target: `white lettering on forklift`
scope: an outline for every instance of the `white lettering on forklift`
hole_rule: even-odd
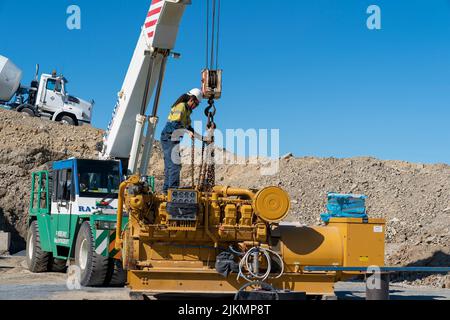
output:
[[[69,30],[80,30],[81,28],[81,10],[79,6],[75,5],[72,5],[67,8],[66,14],[70,15],[67,19],[66,25]]]
[[[68,245],[69,243],[69,239],[60,239],[55,238],[54,241],[55,244]]]
[[[93,211],[92,210],[96,209],[94,208],[96,207],[92,207],[92,209],[89,207],[87,207],[79,206],[79,212],[89,213]]]
[[[62,238],[66,239],[69,238],[68,235],[68,233],[64,231],[57,231],[56,235],[57,235],[58,238]]]
[[[370,15],[367,20],[367,28],[370,30],[381,30],[381,10],[379,6],[377,5],[370,5],[367,10],[367,14],[371,14]]]

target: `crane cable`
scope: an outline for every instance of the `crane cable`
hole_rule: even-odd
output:
[[[198,185],[199,190],[205,192],[210,192],[215,185],[215,162],[214,139],[214,132],[216,128],[216,125],[214,120],[217,110],[214,103],[214,99],[210,98],[208,101],[208,106],[205,110],[205,115],[207,118],[207,124],[209,143],[204,141],[202,145],[201,161]],[[218,69],[219,65],[220,28],[221,4],[221,0],[206,0],[206,69],[211,70],[214,68]],[[191,164],[193,168],[195,148],[193,143],[192,148]],[[193,182],[194,181],[195,171],[194,169],[191,173]]]
[[[210,0],[206,0],[206,40],[206,59],[205,68],[207,69],[209,66],[209,28],[210,4]]]
[[[221,8],[221,0],[218,0],[218,4],[217,23],[217,34],[216,53],[216,64],[215,69],[217,70],[219,67],[219,58],[220,40],[220,26]]]
[[[214,60],[215,42],[215,24],[216,6],[216,0],[213,0],[212,11],[212,22],[211,41],[211,53],[210,51],[211,56],[210,65],[210,69],[212,69],[212,67],[214,64]]]
[[[206,60],[205,69],[218,69],[219,65],[219,56],[220,38],[221,4],[221,0],[206,0]]]

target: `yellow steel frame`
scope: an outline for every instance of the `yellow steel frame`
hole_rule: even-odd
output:
[[[154,294],[168,293],[201,294],[207,293],[216,294],[234,294],[247,283],[242,278],[238,281],[235,275],[230,275],[227,279],[220,275],[214,270],[210,269],[196,270],[190,270],[175,268],[173,269],[162,269],[136,270],[128,272],[129,287],[135,292],[144,292]],[[327,273],[308,273],[300,274],[288,273],[279,279],[266,281],[278,290],[287,290],[293,292],[304,292],[309,295],[330,295],[334,294],[334,286],[337,281],[347,279],[354,276],[352,275],[344,276],[334,272]]]

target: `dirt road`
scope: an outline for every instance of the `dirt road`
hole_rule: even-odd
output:
[[[13,257],[0,257],[0,300],[129,300],[129,292],[125,289],[109,289],[83,288],[83,290],[69,290],[66,284],[66,274],[56,273],[33,274],[26,269],[26,262],[24,256],[15,256]]]
[[[0,257],[0,300],[129,300],[129,291],[126,289],[117,289],[109,288],[105,289],[87,288],[80,290],[69,290],[66,284],[66,275],[54,273],[40,274],[32,274],[26,268],[25,258],[22,256],[16,256],[12,257]],[[393,285],[391,288],[391,300],[450,300],[450,290],[446,289],[422,288]],[[351,300],[357,300],[364,299],[365,295],[365,287],[364,283],[354,282],[349,283],[339,283],[336,287],[338,299]]]

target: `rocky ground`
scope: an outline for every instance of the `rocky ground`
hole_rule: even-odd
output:
[[[30,176],[32,172],[42,169],[49,162],[70,157],[95,157],[95,144],[102,139],[102,131],[88,127],[72,127],[36,118],[29,118],[18,113],[0,109],[0,229],[12,233],[13,251],[18,251],[24,248],[22,239],[26,234],[27,209],[29,205],[30,187]]]
[[[450,166],[443,164],[430,165],[416,164],[399,161],[383,161],[371,158],[338,159],[298,158],[288,155],[280,159],[278,174],[262,177],[261,170],[266,166],[247,162],[237,165],[220,165],[217,170],[217,180],[219,184],[253,188],[277,184],[287,190],[292,198],[291,219],[306,224],[320,224],[320,215],[325,209],[327,192],[360,193],[368,196],[368,211],[371,217],[383,217],[388,221],[387,232],[387,264],[392,265],[450,266]],[[97,158],[96,144],[102,140],[103,131],[87,127],[71,127],[35,118],[28,118],[14,112],[0,110],[0,229],[13,233],[13,252],[24,248],[23,238],[26,233],[26,224],[31,172],[42,168],[49,162],[70,157]],[[399,275],[396,280],[421,285],[450,288],[450,276],[413,274],[406,276]],[[163,182],[163,164],[160,147],[156,146],[151,173],[156,176],[159,188]],[[190,184],[189,166],[185,164],[183,173],[184,184]],[[189,150],[185,150],[184,159],[186,164],[190,163]],[[219,160],[224,156],[229,160],[230,154],[218,152]],[[197,150],[197,161],[201,158]]]

